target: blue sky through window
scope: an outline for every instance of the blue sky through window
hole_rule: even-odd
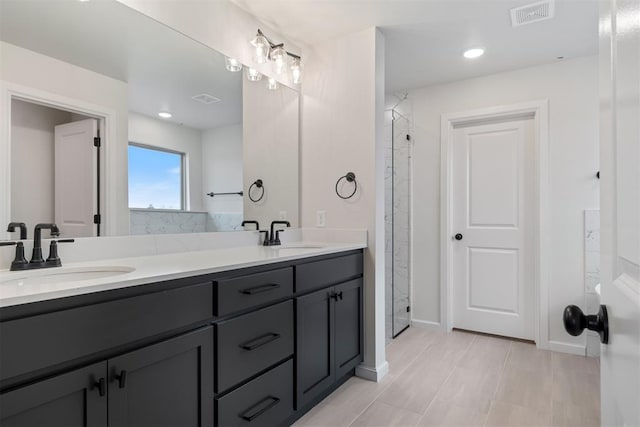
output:
[[[181,204],[182,182],[182,155],[133,145],[129,145],[128,151],[129,179],[129,208],[183,209]]]

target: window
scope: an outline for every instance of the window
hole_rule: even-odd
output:
[[[128,153],[129,199],[129,208],[185,210],[184,183],[184,153],[176,152],[134,144],[129,144]]]

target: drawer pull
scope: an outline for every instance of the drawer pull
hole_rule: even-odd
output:
[[[123,369],[119,375],[118,374],[114,375],[114,377],[117,381],[118,379],[118,387],[121,389],[125,387],[126,385],[127,371]]]
[[[274,333],[268,333],[263,335],[249,341],[245,343],[239,345],[239,347],[245,350],[251,351],[262,346],[267,344],[280,338],[280,334]]]
[[[240,417],[247,421],[251,422],[252,421],[272,408],[280,402],[279,398],[271,396],[268,396],[250,408],[240,415]],[[271,402],[257,411],[254,410],[262,405],[267,402]],[[256,411],[253,413],[251,412]]]
[[[239,290],[240,293],[247,295],[252,295],[260,293],[274,290],[280,288],[280,284],[264,284],[266,285],[261,285],[249,288]]]
[[[98,381],[94,382],[93,386],[98,389],[99,395],[100,397],[104,397],[106,393],[106,382],[104,377],[101,377]]]

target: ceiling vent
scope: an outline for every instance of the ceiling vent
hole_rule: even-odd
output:
[[[207,105],[219,102],[221,101],[220,99],[211,95],[205,93],[201,93],[203,94],[196,95],[192,97],[192,99],[198,102],[200,102]]]
[[[553,0],[548,0],[539,2],[511,9],[511,19],[513,27],[534,23],[552,18],[554,15],[555,4]]]

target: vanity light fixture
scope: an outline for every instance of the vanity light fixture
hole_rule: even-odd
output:
[[[275,78],[269,77],[268,80],[267,84],[267,88],[270,90],[277,90],[278,88],[278,84]]]
[[[256,36],[250,43],[254,49],[253,61],[259,64],[266,63],[270,53],[271,45],[267,38],[263,34],[259,29]]]
[[[225,66],[228,71],[233,72],[238,72],[242,70],[242,64],[237,60],[233,58],[227,57],[225,55]]]
[[[249,42],[253,46],[254,52],[253,59],[255,63],[262,64],[270,61],[274,62],[274,66],[276,74],[281,74],[287,67],[290,57],[291,59],[291,64],[290,68],[292,81],[296,84],[300,84],[302,80],[302,64],[301,57],[286,50],[283,43],[275,44],[258,28],[255,38]]]
[[[294,84],[299,84],[302,82],[303,72],[303,65],[300,57],[297,57],[293,59],[291,67],[292,76],[292,80]]]
[[[466,50],[463,54],[463,56],[468,59],[473,59],[477,58],[481,56],[486,52],[483,48],[473,48]]]
[[[249,67],[246,74],[248,80],[251,81],[260,81],[262,78],[262,74],[258,72],[255,68]]]
[[[158,114],[161,118],[168,119],[172,117],[172,114],[168,112],[159,112]]]

